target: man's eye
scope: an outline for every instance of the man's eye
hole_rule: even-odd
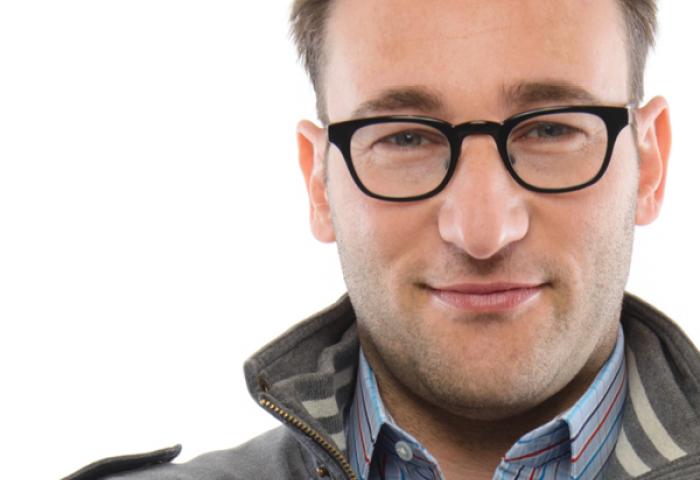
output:
[[[525,138],[534,139],[556,139],[573,133],[577,130],[575,129],[563,124],[553,123],[541,123],[534,125],[527,129],[522,136]]]
[[[419,133],[413,132],[401,132],[387,137],[384,141],[391,144],[398,146],[405,147],[415,147],[420,146],[426,143],[427,139]]]

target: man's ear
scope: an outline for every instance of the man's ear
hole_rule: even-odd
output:
[[[656,219],[659,214],[664,197],[668,164],[671,145],[671,128],[667,101],[662,97],[655,97],[644,106],[637,110],[636,119],[637,142],[640,162],[639,169],[639,185],[637,197],[636,224],[641,225],[649,224]]]
[[[326,143],[325,130],[306,120],[301,120],[297,126],[297,137],[299,164],[303,174],[307,189],[310,209],[310,222],[313,235],[321,242],[335,242],[335,234],[333,226],[325,176],[325,167]]]

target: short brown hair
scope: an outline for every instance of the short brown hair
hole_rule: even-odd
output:
[[[328,122],[325,103],[322,91],[322,68],[324,61],[324,48],[325,26],[333,0],[294,0],[290,17],[291,33],[297,48],[299,56],[311,80],[316,96],[316,107],[319,118],[324,124]],[[648,53],[654,42],[657,23],[657,0],[616,0],[622,11],[626,29],[626,40],[629,58],[629,66],[628,77],[629,81],[630,101],[641,101],[644,95],[644,71]]]

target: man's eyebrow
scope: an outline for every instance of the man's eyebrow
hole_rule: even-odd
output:
[[[563,81],[538,81],[536,82],[522,82],[508,86],[504,86],[502,94],[506,105],[515,108],[525,108],[536,104],[549,103],[596,104],[601,103],[597,97],[582,87]],[[401,110],[411,110],[423,113],[430,113],[439,112],[444,108],[444,104],[439,95],[424,87],[418,86],[408,86],[385,89],[377,96],[362,103],[352,112],[352,118],[360,118],[383,112],[391,112]]]
[[[361,118],[376,113],[389,111],[390,112],[400,110],[414,110],[423,113],[433,112],[441,110],[443,106],[443,102],[438,95],[423,87],[413,86],[408,87],[392,88],[383,91],[377,96],[360,104],[352,113],[352,118]]]
[[[552,103],[595,104],[600,103],[600,99],[585,89],[579,86],[565,82],[556,81],[552,82],[541,81],[543,82],[523,82],[508,86],[503,86],[503,97],[506,105],[513,107],[527,107],[535,104],[548,103]]]

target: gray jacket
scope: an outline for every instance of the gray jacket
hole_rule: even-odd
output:
[[[245,373],[250,393],[259,405],[281,421],[282,425],[236,448],[205,454],[183,464],[168,463],[179,454],[179,446],[145,454],[111,458],[90,465],[63,480],[143,480],[164,479],[175,480],[346,479],[356,479],[346,458],[344,430],[344,414],[352,399],[358,350],[354,313],[347,297],[343,297],[336,304],[299,324],[263,348],[245,363]],[[700,354],[680,329],[664,315],[635,297],[626,294],[621,319],[625,334],[629,392],[622,419],[622,427],[616,448],[604,468],[602,478],[611,480],[635,478],[642,480],[700,480]]]

